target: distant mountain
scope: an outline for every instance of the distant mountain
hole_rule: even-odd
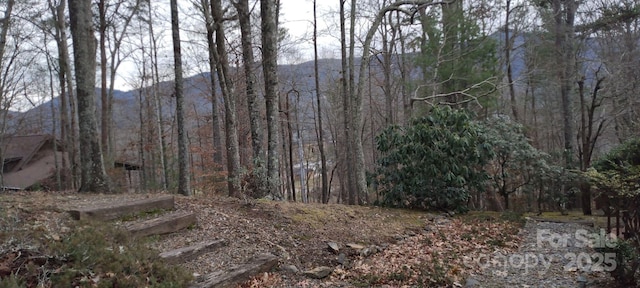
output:
[[[298,113],[299,121],[307,123],[309,130],[313,129],[315,97],[314,61],[309,61],[298,64],[279,65],[279,74],[280,88],[282,97],[289,97],[290,105],[299,104]],[[139,113],[140,100],[145,101],[144,90],[136,89],[129,91],[114,90],[114,126],[118,129],[130,130],[140,126]],[[15,127],[13,132],[20,134],[51,132],[53,128],[51,102],[46,102],[25,112],[11,112],[9,127]],[[208,72],[185,78],[185,107],[188,114],[211,115],[211,105],[209,91],[210,80]],[[320,82],[324,89],[337,89],[341,78],[340,71],[341,59],[320,59],[319,64]],[[515,50],[512,54],[512,67],[515,80],[526,74],[525,55],[525,41],[536,41],[535,37],[528,35],[518,35],[514,40]],[[162,97],[163,116],[168,119],[175,113],[175,102],[171,95],[173,94],[173,81],[166,81],[159,84],[158,89]],[[581,56],[593,60],[584,65],[600,65],[596,55],[597,43],[596,39],[588,39]],[[504,36],[504,32],[498,32],[490,36],[499,42],[497,56],[502,56]],[[380,62],[372,58],[370,62],[373,71],[381,71]],[[98,106],[98,113],[100,113],[99,89],[96,89],[96,99]],[[52,103],[57,112],[59,105],[59,99],[55,98]],[[222,108],[222,102],[219,91],[217,91],[218,98]],[[259,70],[256,74],[260,79],[263,74]],[[260,95],[263,88],[260,85],[257,90]],[[237,87],[243,87],[244,83],[236,83]],[[412,72],[413,77],[418,77],[418,72]],[[360,59],[356,59],[356,65],[359,65]]]

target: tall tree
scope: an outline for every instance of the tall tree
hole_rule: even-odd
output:
[[[216,29],[213,17],[211,11],[211,4],[209,0],[200,0],[200,2],[194,4],[199,6],[205,20],[206,26],[206,35],[208,50],[208,61],[210,74],[209,79],[211,87],[211,108],[213,147],[213,162],[217,165],[222,165],[222,153],[223,149],[221,132],[220,127],[220,118],[218,114],[219,110],[218,105],[219,105],[216,90],[216,75],[218,62],[215,39]]]
[[[12,11],[15,4],[15,0],[9,0],[7,2],[3,17],[1,20],[0,27],[0,69],[4,69],[5,65],[4,61],[5,57],[5,52],[7,40],[7,37],[11,23]],[[0,102],[5,102],[5,90],[4,79],[0,87]],[[4,154],[0,146],[0,158],[4,161]],[[4,185],[4,181],[1,172],[0,175],[0,185]],[[5,127],[5,122],[4,120],[1,127]],[[2,133],[4,134],[4,129],[2,129]]]
[[[249,113],[250,125],[253,153],[253,162],[254,166],[253,173],[256,183],[255,187],[260,191],[254,191],[254,196],[261,197],[269,192],[265,191],[268,187],[266,181],[267,179],[264,155],[262,125],[259,102],[257,100],[257,95],[255,88],[256,78],[254,72],[254,56],[252,40],[251,13],[248,0],[238,0],[234,5],[238,13],[241,35],[241,39],[243,66],[245,75],[245,89]]]
[[[221,0],[211,0],[210,4],[211,20],[209,29],[214,29],[215,33],[215,41],[207,41],[210,43],[215,42],[215,47],[209,47],[211,55],[216,63],[216,70],[224,102],[225,112],[225,120],[227,152],[228,190],[230,196],[239,197],[240,190],[239,183],[240,171],[241,167],[240,163],[237,118],[235,85],[232,80],[229,73],[229,68],[224,27],[224,18]],[[204,13],[208,13],[206,8]]]
[[[353,197],[355,190],[355,186],[353,152],[353,147],[352,134],[355,132],[351,130],[351,119],[352,111],[351,90],[349,76],[347,49],[345,6],[346,0],[340,0],[340,17],[341,61],[341,78],[340,78],[343,115],[344,138],[343,163],[346,163],[343,166],[345,177],[345,185],[346,191],[341,191],[343,198],[342,200],[350,204],[355,204],[355,197]]]
[[[174,94],[176,101],[176,115],[178,128],[178,164],[179,168],[178,193],[188,196],[192,194],[190,185],[189,157],[187,143],[187,134],[185,122],[184,108],[183,73],[180,38],[179,21],[177,0],[170,0],[172,34],[174,58],[175,88]]]
[[[317,112],[318,124],[317,128],[318,134],[318,145],[321,162],[321,197],[322,203],[328,203],[330,199],[328,186],[327,165],[326,155],[324,147],[324,138],[321,93],[319,81],[320,76],[319,73],[318,45],[317,40],[317,4],[315,0],[313,2],[313,11],[314,27],[313,34],[314,56],[314,69]]]
[[[578,4],[575,0],[553,0],[552,6],[555,24],[555,40],[556,60],[560,85],[560,93],[562,104],[563,127],[564,145],[564,158],[566,167],[571,169],[574,165],[574,157],[573,139],[574,135],[573,112],[573,100],[571,96],[571,89],[575,75],[575,70],[574,25],[576,9]]]
[[[70,20],[70,25],[73,41],[75,74],[76,78],[80,135],[80,150],[81,184],[79,190],[85,192],[89,191],[96,192],[110,192],[110,183],[104,167],[103,158],[99,140],[95,109],[96,46],[93,29],[91,4],[91,0],[68,0]]]
[[[278,91],[277,54],[278,42],[277,19],[277,8],[279,4],[279,0],[260,0],[261,17],[263,69],[265,88],[265,94],[268,138],[267,149],[268,156],[267,161],[268,190],[270,195],[278,199],[282,198],[278,185],[279,181],[279,149],[278,145],[279,137],[278,124],[279,116],[278,110],[279,96]]]
[[[131,22],[135,15],[139,14],[142,0],[118,0],[114,2],[107,0],[98,0],[98,27],[100,56],[101,82],[101,144],[108,163],[106,165],[111,166],[115,151],[112,128],[113,124],[113,93],[115,86],[115,80],[119,67],[127,56],[123,56],[121,52],[121,48],[127,34]]]

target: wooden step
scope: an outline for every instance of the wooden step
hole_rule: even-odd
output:
[[[176,249],[160,253],[159,256],[164,259],[167,263],[172,264],[176,264],[186,262],[193,259],[197,258],[199,256],[214,250],[217,248],[227,245],[227,241],[220,239],[218,240],[208,241],[189,246]]]
[[[105,205],[77,209],[68,211],[74,220],[80,220],[93,219],[98,220],[111,220],[125,216],[145,212],[162,209],[163,210],[173,210],[175,206],[174,196],[170,195],[165,195],[163,196],[121,203],[109,203]]]
[[[234,287],[239,282],[248,280],[259,273],[268,272],[278,263],[278,259],[276,256],[269,254],[261,254],[251,259],[244,264],[233,266],[227,270],[215,272],[205,275],[203,280],[195,283],[190,286],[192,288],[203,288]]]
[[[164,234],[175,232],[195,224],[197,221],[195,213],[182,211],[178,211],[167,214],[148,220],[127,225],[126,229],[130,232],[133,237],[141,237]]]

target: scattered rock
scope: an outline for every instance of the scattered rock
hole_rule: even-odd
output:
[[[327,242],[327,244],[329,248],[330,251],[334,253],[338,253],[340,248],[338,244],[334,242]]]
[[[318,279],[322,279],[330,275],[333,271],[333,269],[329,267],[324,266],[320,266],[313,269],[309,270],[303,272],[304,275],[310,278]]]
[[[294,265],[283,265],[282,267],[281,265],[281,270],[290,273],[297,274],[299,271],[299,269]]]
[[[469,288],[480,287],[481,283],[477,280],[473,278],[468,278],[466,281],[464,288]]]
[[[369,248],[365,248],[361,250],[360,251],[360,255],[364,257],[367,257],[374,253],[371,253],[371,249]]]
[[[348,247],[356,250],[360,250],[365,248],[365,246],[358,244],[350,243],[345,245]]]
[[[340,253],[338,256],[337,261],[339,264],[344,265],[345,265],[346,261],[346,255],[344,253]]]
[[[436,225],[445,225],[450,223],[451,221],[452,220],[443,217],[439,217],[434,219],[436,220],[434,221]]]

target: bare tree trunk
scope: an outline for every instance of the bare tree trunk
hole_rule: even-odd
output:
[[[567,168],[572,168],[574,164],[573,138],[574,134],[573,115],[573,106],[570,93],[574,66],[572,61],[575,61],[573,47],[574,21],[576,5],[575,0],[553,0],[553,10],[556,27],[555,36],[555,45],[558,68],[559,68],[558,74],[560,81],[560,93],[562,102],[563,124],[564,148],[564,154],[565,164]]]
[[[259,104],[255,90],[255,75],[253,71],[255,61],[253,51],[251,25],[251,15],[248,0],[239,0],[235,5],[238,15],[241,33],[242,52],[244,65],[246,95],[250,120],[250,128],[252,141],[254,170],[253,171],[256,182],[258,191],[254,191],[254,196],[261,197],[268,193],[267,188],[268,188],[266,171],[263,146],[264,138],[262,131],[262,124]]]
[[[158,65],[158,54],[157,41],[153,30],[152,11],[152,6],[148,4],[148,15],[149,19],[148,23],[149,31],[149,36],[151,40],[151,49],[152,73],[152,87],[153,100],[154,102],[155,118],[157,133],[157,138],[162,172],[162,186],[164,190],[168,190],[170,179],[167,154],[166,149],[166,143],[163,128],[163,115],[162,106],[160,100],[160,96],[158,91],[160,83],[160,79]]]
[[[343,152],[345,161],[343,168],[346,175],[345,188],[347,190],[342,192],[342,196],[346,196],[346,202],[351,205],[355,204],[355,180],[354,175],[353,148],[351,139],[353,133],[350,121],[352,112],[351,105],[351,90],[349,78],[348,61],[347,57],[346,28],[345,11],[344,6],[346,0],[340,0],[340,19],[341,41],[341,84],[342,88],[341,93],[343,101],[343,114],[344,136],[344,143],[345,143]]]
[[[323,126],[321,93],[319,81],[319,71],[317,39],[317,27],[316,0],[314,0],[313,3],[314,30],[313,34],[314,52],[314,64],[315,84],[317,108],[318,126],[318,144],[321,161],[321,180],[322,184],[321,189],[321,197],[322,203],[327,204],[329,200],[328,181],[326,157],[324,146],[324,135]]]
[[[54,78],[53,73],[54,69],[50,59],[47,55],[46,59],[49,75],[49,86],[51,99],[50,101],[52,128],[53,140],[54,164],[56,184],[56,191],[62,191],[62,182],[60,165],[58,153],[57,130],[57,125],[56,108],[54,103],[55,97]],[[48,40],[45,33],[45,42]],[[47,50],[47,54],[49,54],[48,48]],[[61,158],[64,159],[64,156]]]
[[[291,123],[291,114],[292,112],[290,106],[290,100],[287,93],[285,100],[285,114],[286,116],[285,120],[286,124],[287,142],[287,148],[289,165],[289,173],[291,184],[291,188],[292,198],[295,203],[296,199],[295,174],[294,168],[293,151],[293,131]]]
[[[178,193],[189,196],[192,193],[190,185],[189,166],[189,159],[187,143],[187,133],[185,125],[184,105],[182,65],[180,41],[180,37],[177,0],[170,0],[171,12],[171,21],[174,57],[175,85],[176,111],[178,130],[178,151],[179,173]]]
[[[105,0],[99,0],[98,4],[99,22],[98,26],[99,38],[100,60],[101,87],[100,85],[101,97],[101,142],[102,148],[108,162],[112,162],[111,159],[109,143],[109,104],[107,88],[107,63],[106,40],[107,29]]]
[[[278,33],[277,28],[277,8],[278,4],[276,0],[260,0],[261,14],[262,42],[263,68],[265,87],[266,110],[267,118],[268,144],[267,172],[268,180],[269,192],[275,199],[283,199],[278,190],[279,180],[278,170],[279,166],[278,144],[279,138],[278,123],[278,97],[277,50]]]
[[[505,33],[505,57],[507,73],[507,78],[509,90],[511,108],[514,119],[515,122],[519,122],[515,91],[513,80],[513,76],[511,58],[511,51],[513,48],[513,40],[510,36],[509,24],[510,20],[511,12],[511,0],[506,0],[506,12],[505,27],[504,25]]]
[[[216,81],[215,76],[217,63],[215,47],[215,28],[213,24],[213,21],[209,7],[212,7],[208,0],[202,0],[201,3],[203,10],[204,16],[208,24],[207,25],[207,40],[209,57],[210,80],[211,88],[212,128],[213,130],[212,139],[214,151],[213,152],[213,162],[217,165],[222,165],[222,154],[223,148],[221,139],[222,137],[220,127],[220,120],[218,114],[219,110],[216,89]]]
[[[215,29],[216,39],[215,38],[216,47],[209,47],[213,50],[217,65],[217,73],[224,101],[225,111],[225,118],[227,153],[228,185],[229,195],[235,197],[239,197],[240,189],[239,183],[240,171],[240,163],[237,121],[236,100],[234,84],[230,79],[227,54],[225,42],[225,35],[224,31],[222,9],[220,0],[213,0],[211,3],[211,15],[213,20],[212,24]]]
[[[64,172],[65,185],[65,189],[75,189],[75,176],[73,172],[73,165],[69,165],[68,161],[73,161],[74,147],[70,133],[69,106],[68,102],[70,97],[67,93],[66,77],[69,64],[66,61],[68,54],[66,43],[62,38],[66,39],[65,16],[65,0],[62,0],[58,5],[54,5],[51,1],[48,1],[49,7],[55,20],[55,32],[54,37],[56,41],[58,53],[58,60],[59,70],[58,77],[60,88],[60,122],[61,140],[65,148],[68,152],[69,157],[62,157],[62,168]]]
[[[79,190],[83,192],[107,192],[111,191],[109,180],[105,171],[98,134],[95,112],[95,72],[96,64],[95,60],[96,46],[93,30],[91,4],[90,0],[80,1],[68,0],[74,52],[78,103],[78,111],[80,127],[81,171],[81,185]]]
[[[401,90],[403,110],[403,124],[407,124],[412,116],[410,97],[408,90],[409,83],[407,75],[409,74],[407,67],[408,65],[406,49],[405,39],[402,32],[402,26],[400,23],[401,20],[399,11],[397,12],[398,30],[398,36],[400,43],[400,76]]]

